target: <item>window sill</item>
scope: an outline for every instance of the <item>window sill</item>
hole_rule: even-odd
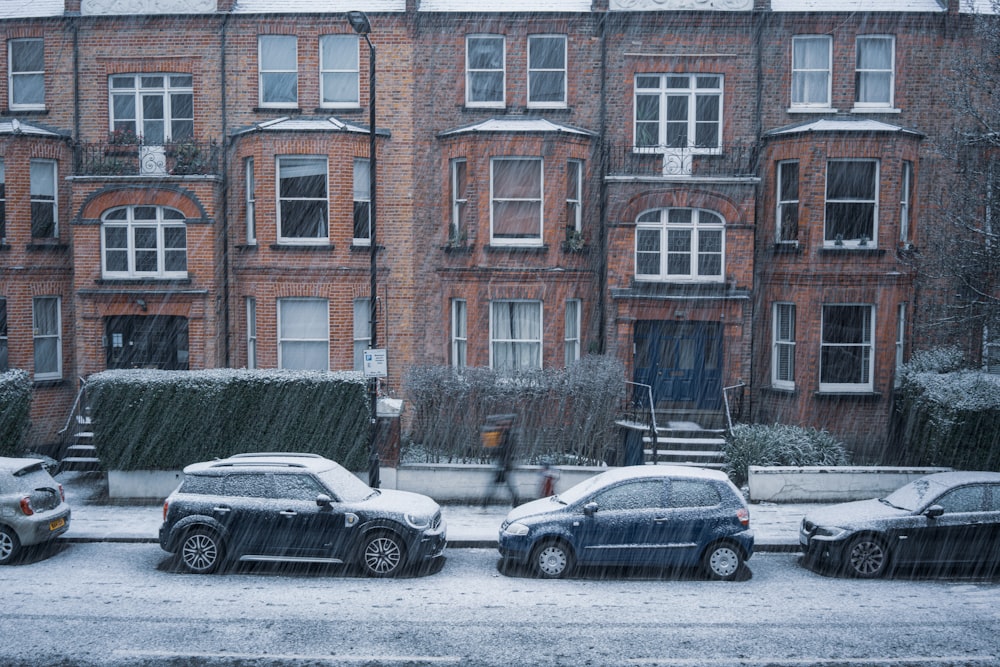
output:
[[[522,246],[514,245],[512,246],[504,245],[489,244],[485,246],[485,250],[490,253],[512,253],[535,254],[545,254],[549,252],[549,246],[544,244],[536,246]]]
[[[319,114],[342,113],[352,114],[361,112],[365,109],[359,105],[352,105],[348,106],[319,106],[314,109],[314,113]]]
[[[791,114],[834,114],[838,111],[836,108],[828,107],[805,107],[807,106],[797,107],[788,107],[786,111]]]
[[[33,242],[26,245],[26,250],[29,252],[63,252],[68,251],[70,246],[67,244],[63,244],[55,242],[51,243],[37,243]]]
[[[467,255],[472,253],[474,246],[470,245],[449,244],[449,245],[440,246],[442,251],[447,254],[458,254]]]
[[[863,402],[878,402],[882,400],[882,393],[867,390],[856,392],[818,391],[813,394],[814,398],[824,400],[829,400]]]
[[[44,116],[49,114],[49,110],[46,108],[27,108],[21,109],[10,107],[5,111],[4,115],[36,116]]]
[[[885,254],[886,250],[875,247],[845,246],[825,246],[820,249],[820,254],[837,255],[854,255],[881,256]]]
[[[322,252],[333,251],[336,247],[332,244],[299,245],[289,244],[271,244],[269,249],[276,251],[295,251],[318,252]]]
[[[291,106],[258,106],[253,108],[253,111],[257,113],[272,113],[270,112],[280,111],[284,113],[295,114],[299,114],[303,113],[302,109],[295,105]]]
[[[784,397],[790,397],[800,395],[798,389],[794,388],[777,387],[772,385],[770,386],[761,387],[761,392],[766,395],[772,395]]]
[[[368,244],[362,245],[354,244],[349,245],[349,252],[354,253],[363,253],[370,254],[372,247]],[[376,251],[382,251],[385,247],[381,245],[376,245]]]
[[[901,109],[889,107],[856,107],[851,108],[850,113],[857,114],[901,114]]]

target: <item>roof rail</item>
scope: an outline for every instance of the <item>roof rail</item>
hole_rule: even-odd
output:
[[[257,452],[253,453],[243,453],[231,455],[230,459],[266,457],[284,457],[307,458],[326,458],[318,454],[299,452]]]

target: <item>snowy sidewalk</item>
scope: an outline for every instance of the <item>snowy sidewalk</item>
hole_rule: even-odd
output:
[[[63,473],[56,478],[64,487],[72,512],[70,530],[60,539],[81,542],[156,542],[162,518],[162,504],[116,504],[107,502],[105,481],[101,475],[77,473]],[[496,548],[499,527],[510,508],[508,505],[494,505],[484,508],[473,505],[444,504],[441,510],[447,525],[448,542],[450,548]],[[751,527],[755,533],[755,551],[796,551],[798,547],[798,528],[803,515],[816,505],[809,504],[781,504],[759,503],[750,505]]]

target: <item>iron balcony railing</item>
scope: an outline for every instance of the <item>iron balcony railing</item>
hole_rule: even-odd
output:
[[[160,145],[105,143],[80,143],[75,145],[75,174],[81,176],[171,176],[194,175],[220,175],[221,147],[215,142],[178,142]]]
[[[665,146],[635,146],[631,144],[604,144],[608,176],[708,177],[713,178],[744,178],[757,176],[758,148],[756,144],[726,144],[712,148],[676,148]]]

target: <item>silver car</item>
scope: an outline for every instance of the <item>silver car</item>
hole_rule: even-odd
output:
[[[69,528],[71,511],[65,500],[63,488],[43,467],[43,462],[37,459],[0,457],[0,566],[17,561],[22,548],[47,542],[64,533]]]

